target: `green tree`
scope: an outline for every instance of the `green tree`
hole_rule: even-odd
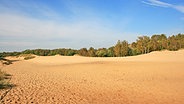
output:
[[[159,40],[160,35],[152,35],[151,40],[151,51],[155,51],[159,50],[160,45],[159,44],[158,42]]]
[[[78,52],[79,55],[84,56],[88,56],[88,50],[85,48],[81,48]]]
[[[96,52],[96,56],[101,57],[107,57],[108,56],[107,51],[107,49],[105,48],[99,48]]]
[[[151,38],[151,49],[152,51],[156,51],[160,50],[167,49],[168,45],[167,38],[165,34],[160,34],[162,35],[153,35]]]
[[[172,35],[174,36],[169,37],[168,40],[168,50],[175,51],[179,49],[180,48],[180,44],[177,38],[175,37],[177,36]]]
[[[66,55],[69,56],[74,56],[72,55],[76,54],[74,50],[70,49],[67,49],[67,51]]]
[[[150,43],[150,38],[147,36],[140,36],[142,37],[138,37],[137,42],[137,49],[138,53],[144,54],[145,52],[145,54],[150,52],[150,46],[151,48]]]
[[[122,45],[120,40],[118,40],[118,41],[114,48],[114,53],[116,57],[121,57],[122,55]]]
[[[179,44],[179,48],[182,49],[180,48],[184,48],[184,34],[180,34],[180,33],[174,37],[176,38],[176,39]]]
[[[122,41],[121,45],[122,45],[121,49],[122,47],[121,52],[121,56],[127,56],[129,52],[128,42],[125,40],[123,41]]]
[[[166,35],[165,34],[161,34],[159,39],[160,49],[160,50],[167,49],[168,44]]]
[[[138,53],[137,44],[136,42],[132,42],[132,44],[130,44],[129,51],[129,55],[132,56],[140,54]]]
[[[107,49],[107,56],[110,57],[115,57],[114,51],[114,47],[111,47]]]
[[[94,48],[92,47],[90,47],[88,51],[88,55],[91,57],[95,57],[96,56],[95,52],[96,53]]]

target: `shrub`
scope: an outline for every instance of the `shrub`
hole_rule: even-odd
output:
[[[24,57],[24,60],[27,60],[35,58],[35,56],[28,56]]]

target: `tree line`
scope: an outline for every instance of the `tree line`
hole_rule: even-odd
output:
[[[51,56],[59,54],[59,55],[68,56],[72,56],[76,54],[83,56],[94,57],[117,57],[132,56],[136,55],[149,53],[153,51],[168,50],[172,51],[176,51],[180,49],[184,48],[184,34],[180,34],[174,35],[168,37],[164,34],[159,34],[161,35],[152,35],[151,37],[147,36],[139,36],[136,41],[129,44],[128,41],[125,40],[121,41],[119,39],[115,45],[108,48],[100,48],[96,49],[92,47],[88,48],[90,49],[84,48],[82,48],[78,50],[72,49],[60,48],[62,49],[52,49],[54,50],[47,49],[43,49],[25,50],[21,52],[4,52],[0,53],[0,59],[1,57],[12,56],[17,56],[21,54],[34,54],[40,56]]]

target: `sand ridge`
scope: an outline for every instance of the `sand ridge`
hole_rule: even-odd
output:
[[[41,104],[51,104],[55,103],[62,104],[183,104],[184,102],[184,61],[184,49],[179,51],[173,52],[169,51],[155,52],[143,55],[129,57],[103,58],[98,58],[75,56],[49,56],[45,57],[43,56],[39,56],[33,59],[29,60],[24,60],[18,61],[8,66],[6,66],[2,69],[13,75],[11,82],[16,85],[7,95],[3,100],[2,103],[9,104],[21,103],[22,104],[28,103]]]
[[[48,57],[42,56],[37,56],[37,58],[28,61],[35,63],[51,65],[71,64],[78,63],[89,63],[91,62],[106,61],[104,62],[111,61],[109,62],[113,61],[117,62],[124,61],[144,61],[149,62],[147,61],[154,62],[184,62],[184,50],[176,51],[170,51],[164,50],[166,51],[160,51],[152,52],[148,54],[139,55],[135,56],[121,57],[103,57],[105,58],[97,57],[92,57],[74,56],[58,56],[60,55],[54,56],[46,56]]]

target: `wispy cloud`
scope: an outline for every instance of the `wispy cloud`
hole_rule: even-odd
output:
[[[183,13],[184,13],[184,6],[174,5],[176,6],[172,6],[173,8]]]
[[[156,0],[149,0],[145,1],[141,1],[144,3],[150,5],[164,7],[170,7],[171,5],[171,4],[163,2]]]
[[[180,19],[184,21],[184,17],[180,17],[182,18]]]
[[[104,25],[103,21],[99,20],[97,16],[93,15],[89,15],[89,19],[80,18],[76,20],[72,21],[65,21],[63,16],[59,13],[53,10],[46,5],[42,4],[36,4],[32,2],[28,3],[28,4],[24,2],[18,0],[17,2],[13,1],[12,2],[8,2],[4,1],[4,6],[1,2],[0,7],[0,39],[1,43],[0,48],[5,49],[6,45],[8,47],[20,47],[16,49],[37,48],[45,48],[57,47],[55,48],[62,47],[67,47],[76,48],[87,47],[91,46],[102,47],[102,42],[109,42],[105,45],[109,46],[114,43],[117,39],[113,38],[113,34],[119,34],[110,28]],[[6,51],[11,51],[11,49],[6,49]],[[39,18],[40,15],[43,18]],[[114,41],[111,40],[114,39]]]
[[[180,12],[184,13],[184,6],[182,5],[178,5],[172,4],[165,2],[164,2],[157,0],[148,0],[146,1],[142,1],[142,3],[149,5],[163,7],[172,8]]]
[[[22,15],[34,17],[38,18],[40,16],[41,18],[45,17],[43,18],[56,18],[60,16],[58,13],[51,9],[46,5],[42,3],[36,2],[27,1],[25,2],[26,1],[17,0],[13,1],[7,0],[2,0],[0,4],[0,13],[10,13]]]

